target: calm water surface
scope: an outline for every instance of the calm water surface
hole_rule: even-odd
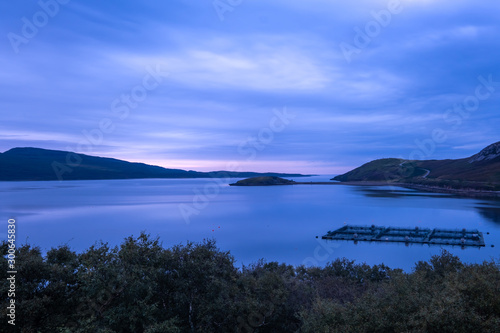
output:
[[[315,238],[346,224],[442,228],[476,228],[483,232],[487,246],[480,249],[475,248],[443,247],[467,262],[480,262],[500,257],[500,201],[454,197],[442,194],[431,194],[402,188],[312,185],[265,187],[231,187],[226,184],[238,180],[189,179],[143,180],[68,181],[64,182],[0,182],[0,218],[6,222],[10,217],[17,220],[17,242],[38,245],[45,251],[55,246],[67,244],[75,251],[84,250],[100,239],[113,245],[120,244],[125,237],[132,235],[136,236],[143,230],[154,236],[158,235],[165,247],[189,241],[199,242],[206,238],[215,238],[221,250],[230,250],[239,265],[252,263],[261,258],[296,265],[323,265],[339,256],[370,264],[385,264],[410,270],[416,261],[428,259],[442,250],[440,246],[368,243],[334,242]],[[330,176],[319,176],[306,179],[313,181],[329,180]],[[1,239],[6,239],[7,223],[0,233]]]

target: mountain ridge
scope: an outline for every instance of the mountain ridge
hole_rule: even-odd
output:
[[[164,167],[137,162],[130,162],[114,158],[94,156],[67,151],[55,150],[31,147],[15,147],[0,154],[0,181],[31,181],[54,180],[77,180],[122,179],[163,178],[222,178],[227,177],[242,178],[256,176],[273,176],[294,177],[309,176],[300,174],[269,173],[224,171],[201,172],[197,171],[165,168]]]

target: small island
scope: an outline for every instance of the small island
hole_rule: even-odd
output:
[[[231,186],[266,186],[287,185],[333,185],[346,184],[339,182],[311,182],[313,181],[307,182],[298,182],[274,176],[262,176],[258,177],[255,177],[244,179],[232,184],[228,184]]]
[[[231,186],[264,186],[287,185],[292,185],[297,184],[297,182],[274,176],[263,176],[259,177],[255,177],[244,179],[232,184],[228,184]]]

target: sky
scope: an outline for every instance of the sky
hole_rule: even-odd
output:
[[[328,174],[342,173],[376,158],[435,159],[466,157],[499,140],[500,111],[500,2],[491,0],[356,0],[184,0],[152,1],[42,0],[38,1],[3,1],[0,5],[0,152],[16,147],[34,147],[70,151],[190,170],[235,170]]]

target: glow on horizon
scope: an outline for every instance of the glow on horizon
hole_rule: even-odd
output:
[[[357,166],[341,166],[327,165],[319,163],[299,161],[235,161],[205,160],[177,160],[155,159],[143,159],[131,158],[126,160],[160,166],[165,168],[189,170],[204,172],[217,171],[230,171],[253,172],[263,172],[305,174],[316,174],[320,175],[341,174],[347,172]]]

